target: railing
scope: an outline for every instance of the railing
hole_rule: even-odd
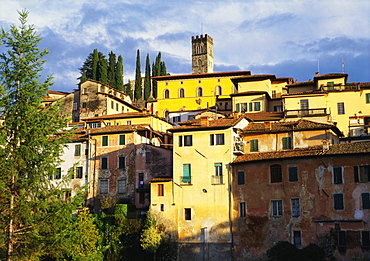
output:
[[[223,176],[221,175],[212,175],[212,179],[211,183],[212,182],[211,184],[215,185],[216,184],[224,184],[223,180]]]
[[[325,116],[327,115],[326,110],[326,108],[321,108],[317,109],[312,109],[294,110],[288,110],[284,111],[284,115],[286,118],[291,117],[302,117],[321,116]]]
[[[181,176],[181,180],[180,183],[184,185],[188,185],[191,184],[191,176]]]
[[[323,86],[320,88],[324,91],[335,91],[352,90],[358,90],[360,89],[360,85],[335,85],[333,86]]]

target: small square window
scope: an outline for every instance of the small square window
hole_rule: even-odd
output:
[[[250,140],[250,151],[253,152],[258,152],[258,139],[254,139]]]
[[[244,185],[245,183],[245,175],[244,171],[238,171],[238,185]]]
[[[362,193],[362,209],[370,209],[370,193]]]
[[[126,121],[126,125],[132,125],[132,121]]]
[[[334,167],[333,170],[333,180],[334,184],[341,184],[343,183],[342,168],[343,167]]]
[[[271,212],[272,210],[272,216],[274,217],[278,217],[282,216],[283,211],[282,208],[282,200],[273,200],[271,201],[272,207]]]
[[[119,135],[119,145],[125,145],[126,143],[125,139],[125,135]]]
[[[158,196],[164,196],[164,184],[158,184]]]
[[[370,102],[370,93],[367,93],[366,96],[366,103],[369,104]]]
[[[294,243],[295,246],[301,246],[302,242],[301,241],[301,231],[293,231]]]
[[[284,150],[288,149],[292,149],[292,141],[291,137],[284,137],[283,139],[282,137],[282,142],[283,148]]]
[[[370,178],[370,166],[368,165],[363,165],[359,166],[354,166],[354,172],[355,182],[369,182]]]
[[[122,179],[118,180],[118,185],[117,183],[118,191],[117,190],[118,194],[125,194],[126,192],[126,180]]]
[[[102,146],[108,146],[108,136],[102,136]]]
[[[87,106],[86,102],[83,102],[82,104],[82,108],[85,109]]]
[[[185,208],[184,211],[184,216],[185,220],[191,220],[191,208]]]
[[[74,156],[80,156],[81,154],[81,144],[77,144],[76,146],[75,144],[75,151]]]
[[[160,211],[163,212],[164,212],[164,204],[160,204]]]
[[[300,215],[300,202],[299,198],[292,198],[291,201],[292,213],[292,217],[299,217]]]
[[[100,180],[100,193],[103,194],[108,194],[108,180]]]
[[[78,179],[82,179],[83,175],[83,167],[77,167],[76,170],[76,178]]]
[[[270,177],[271,183],[278,183],[282,182],[282,169],[280,164],[275,164],[270,166]]]
[[[57,168],[56,171],[55,175],[55,179],[61,179],[61,168]]]
[[[125,169],[125,157],[123,156],[119,156],[118,159],[118,168],[121,169]]]
[[[338,104],[337,102],[338,114],[338,115],[342,115],[345,114],[344,102],[339,102]]]
[[[101,169],[108,169],[108,158],[104,157],[102,157],[101,160]]]

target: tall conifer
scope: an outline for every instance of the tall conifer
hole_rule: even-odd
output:
[[[108,84],[108,77],[107,72],[108,68],[108,63],[106,59],[104,57],[103,59],[99,60],[98,67],[98,78],[97,80],[103,83]]]
[[[52,84],[50,75],[41,81],[41,74],[45,60],[43,60],[48,51],[39,49],[38,45],[41,39],[36,33],[34,27],[27,25],[28,11],[19,12],[21,25],[17,27],[13,25],[8,32],[1,28],[0,39],[5,46],[7,52],[0,54],[0,85],[1,89],[0,104],[0,110],[4,121],[0,128],[0,230],[0,253],[5,254],[8,261],[15,260],[39,260],[46,256],[54,259],[59,258],[72,258],[70,249],[78,247],[73,243],[77,232],[73,227],[74,222],[72,214],[82,202],[83,197],[73,197],[67,202],[62,199],[63,191],[54,185],[47,177],[55,175],[59,157],[67,140],[68,136],[64,131],[66,124],[66,119],[58,116],[59,106],[42,107],[42,102]],[[98,240],[92,238],[88,240]]]
[[[115,76],[116,80],[116,84],[115,88],[123,91],[124,86],[123,75],[123,59],[121,55],[119,55],[116,67]]]
[[[112,50],[109,54],[108,68],[107,71],[108,85],[114,88],[116,88],[116,73],[115,75],[116,69],[116,55]]]
[[[151,91],[151,85],[150,68],[150,61],[149,54],[147,54],[146,59],[145,75],[144,82],[144,100],[148,101],[147,100],[149,99]]]
[[[138,48],[137,52],[136,65],[135,83],[135,91],[134,96],[136,102],[142,98],[142,86],[141,69],[140,56],[140,52]]]
[[[96,49],[93,50],[92,68],[92,74],[91,76],[93,80],[98,80],[98,71],[99,57],[98,50]]]

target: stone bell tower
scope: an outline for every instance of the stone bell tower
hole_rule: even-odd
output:
[[[214,70],[213,59],[214,61],[213,52],[213,40],[209,35],[205,34],[203,37],[203,35],[197,36],[196,37],[192,36],[192,73],[195,74],[208,73],[212,73]]]

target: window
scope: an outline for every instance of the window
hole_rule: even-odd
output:
[[[222,87],[220,86],[216,86],[216,95],[222,95]]]
[[[116,104],[116,111],[120,110],[119,109],[119,106],[117,102]]]
[[[244,171],[238,171],[238,185],[244,185],[245,183],[245,176]]]
[[[184,88],[180,88],[179,91],[179,98],[184,98],[185,96],[185,92]]]
[[[139,177],[138,186],[140,188],[144,187],[144,173],[139,173]]]
[[[108,169],[108,158],[104,157],[102,157],[101,160],[101,169]]]
[[[80,156],[81,154],[81,146],[82,145],[79,144],[75,145],[75,151],[74,156]]]
[[[250,140],[250,152],[258,152],[258,139],[252,139],[254,140]]]
[[[253,110],[256,111],[260,111],[260,106],[261,108],[260,102],[253,102]]]
[[[148,163],[152,161],[152,156],[151,151],[146,151],[145,155],[146,157],[146,163]]]
[[[132,123],[132,121],[128,120],[130,121],[126,121],[126,125],[131,125]]]
[[[224,145],[224,135],[223,133],[221,134],[210,134],[210,145]]]
[[[293,242],[295,246],[300,246],[301,244],[301,231],[293,231]]]
[[[125,145],[126,143],[125,139],[125,135],[119,135],[119,145]]]
[[[281,112],[282,110],[282,106],[280,105],[276,105],[278,106],[274,106],[274,111],[277,112]]]
[[[160,211],[163,212],[164,212],[164,204],[160,204]]]
[[[366,103],[370,103],[370,93],[367,93],[366,96]]]
[[[111,109],[114,109],[114,103],[115,102],[111,101]]]
[[[342,171],[342,167],[334,167],[333,170],[333,180],[334,184],[342,184],[343,182]]]
[[[118,182],[117,186],[118,194],[125,194],[126,192],[126,180],[122,179],[120,179],[116,182]]]
[[[55,177],[55,179],[61,179],[61,168],[56,168]]]
[[[102,146],[108,146],[108,136],[102,136]]]
[[[181,122],[181,116],[174,116],[173,118],[173,122],[176,123]]]
[[[185,208],[184,211],[184,216],[185,220],[191,220],[191,208]]]
[[[337,102],[338,115],[342,115],[345,114],[344,103],[345,102],[339,102],[338,104]]]
[[[308,99],[303,99],[305,100],[300,100],[301,110],[308,110],[309,108],[309,103]]]
[[[343,194],[334,194],[334,209],[337,210],[342,210],[344,209]]]
[[[272,90],[272,98],[276,98],[276,90]]]
[[[197,95],[198,97],[202,97],[203,95],[203,89],[200,87],[198,87],[197,90]]]
[[[76,170],[76,177],[77,179],[81,179],[83,176],[83,167],[77,167]]]
[[[101,123],[99,122],[92,122],[94,123],[89,123],[90,128],[100,128],[101,127]]]
[[[87,106],[86,102],[83,102],[82,104],[82,108],[85,109]]]
[[[108,194],[108,180],[100,180],[100,193],[103,194]]]
[[[118,159],[118,169],[125,169],[125,156],[119,156]]]
[[[297,167],[290,167],[288,168],[289,176],[289,181],[292,182],[297,182],[298,180],[298,172]]]
[[[355,182],[369,182],[370,172],[370,166],[368,165],[364,165],[360,166],[354,166],[354,170]]]
[[[165,90],[164,91],[164,98],[166,99],[170,98],[170,93],[168,89],[167,89]]]
[[[191,164],[183,164],[183,171],[182,182],[186,182],[190,183],[191,181]]]
[[[78,104],[79,103],[75,102],[73,104],[73,110],[77,110],[78,106]]]
[[[179,136],[179,147],[186,146],[192,146],[192,135],[186,135],[182,136]]]
[[[286,149],[292,149],[292,141],[291,137],[284,137],[283,139],[282,137],[282,143],[284,151]]]
[[[368,193],[362,193],[362,209],[370,209],[370,194]]]
[[[292,217],[299,217],[300,215],[300,203],[299,198],[292,198],[291,201],[292,213]]]
[[[158,196],[164,196],[164,184],[159,184],[157,185],[158,187]]]
[[[343,247],[347,246],[346,245],[346,231],[338,231],[338,246]]]
[[[216,163],[214,164],[215,168],[215,175],[218,176],[222,176],[222,163]]]
[[[282,169],[280,164],[275,164],[270,166],[270,173],[271,183],[278,183],[282,182]]]
[[[368,248],[370,248],[370,231],[361,231],[362,233],[361,232],[362,242],[362,246]]]
[[[240,213],[240,217],[246,217],[246,211],[245,202],[240,202],[240,210],[239,208]]]
[[[236,111],[239,112],[244,112],[248,111],[248,103],[237,103],[236,106]]]
[[[272,205],[272,216],[274,217],[278,217],[282,216],[282,200],[273,200],[271,201]]]

